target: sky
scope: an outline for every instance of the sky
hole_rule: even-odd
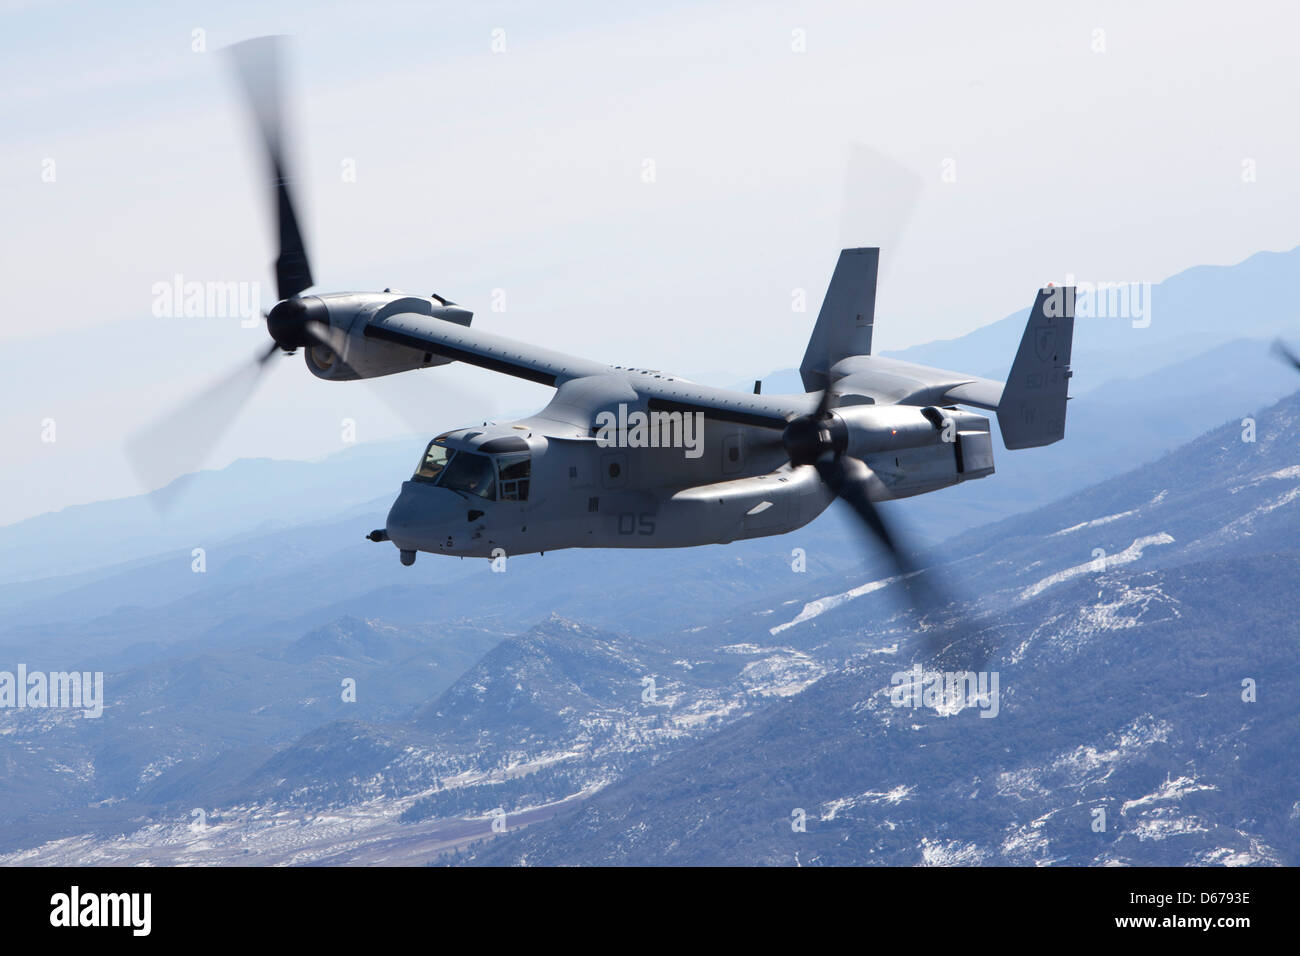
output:
[[[10,365],[0,380],[0,522],[141,490],[121,451],[129,434],[267,344],[263,330],[233,317],[156,317],[157,287],[175,280],[246,283],[269,309],[272,247],[262,168],[221,47],[257,34],[288,33],[298,198],[319,291],[391,288],[446,295],[473,310],[475,326],[612,363],[663,369],[722,386],[797,365],[840,247],[880,243],[883,269],[876,319],[877,351],[958,336],[1028,305],[1040,284],[1065,279],[1156,282],[1196,264],[1226,264],[1300,243],[1300,125],[1290,121],[1300,68],[1292,47],[1300,15],[1286,3],[932,3],[549,3],[129,3],[110,5],[0,0],[0,210],[0,272],[10,303],[0,335]],[[317,382],[296,358],[280,360],[207,460],[214,468],[246,456],[314,458],[345,448],[346,419],[362,441],[537,409],[549,390],[455,365],[393,379],[380,400],[366,384]]]

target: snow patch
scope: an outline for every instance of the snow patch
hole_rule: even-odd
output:
[[[856,598],[881,589],[910,575],[895,576],[880,580],[872,581],[843,593],[828,596],[806,603],[796,618],[786,623],[769,629],[770,634],[775,635],[785,630],[814,618],[831,609]],[[920,572],[910,572],[915,574]]]
[[[932,841],[924,837],[921,844],[922,866],[971,866],[980,864],[987,856],[987,852],[974,843],[961,844],[956,841]]]
[[[1101,526],[1129,516],[1135,514],[1137,510],[1128,510],[1122,512],[1087,521],[1065,528],[1053,533],[1052,537],[1068,534],[1081,529]],[[1158,501],[1163,495],[1163,491],[1161,495],[1153,500]]]
[[[889,791],[867,791],[859,795],[840,798],[823,803],[820,821],[825,822],[834,820],[838,813],[865,803],[892,805],[898,805],[915,790],[914,786],[900,785]]]
[[[1173,800],[1180,800],[1187,794],[1199,791],[1217,790],[1213,785],[1203,784],[1198,784],[1193,777],[1181,776],[1175,780],[1167,780],[1154,792],[1134,800],[1126,801],[1121,808],[1121,815],[1126,815],[1130,809],[1151,806],[1158,802]]]
[[[1124,551],[1080,564],[1048,576],[1023,590],[1018,600],[1024,601],[1036,596],[1048,588],[1084,574],[1095,573],[1134,562],[1140,558],[1147,547],[1174,543],[1175,539],[1169,534],[1162,532],[1157,534],[1144,536],[1137,539]]]

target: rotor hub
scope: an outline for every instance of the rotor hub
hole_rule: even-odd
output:
[[[848,441],[847,427],[841,418],[828,411],[818,417],[807,415],[793,419],[786,427],[782,435],[782,443],[792,464],[797,465],[807,465],[814,464],[828,454],[836,458],[846,449]]]
[[[313,321],[328,325],[328,311],[324,303],[314,296],[305,298],[295,296],[278,302],[267,315],[267,330],[279,347],[289,352],[316,344],[317,340],[307,328]]]

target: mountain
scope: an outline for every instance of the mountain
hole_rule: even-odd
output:
[[[6,844],[21,843],[70,815],[110,829],[181,800],[184,813],[210,791],[223,793],[277,752],[320,725],[347,716],[371,721],[403,720],[415,706],[450,686],[465,669],[502,638],[499,632],[457,624],[401,628],[376,621],[345,618],[277,646],[192,652],[104,676],[103,714],[95,719],[62,709],[6,709],[0,741],[0,765],[11,770],[0,778],[0,820],[10,825]],[[346,700],[344,680],[354,682],[355,700]]]
[[[1285,252],[1261,252],[1233,266],[1198,266],[1155,284],[1142,300],[1144,316],[1081,317],[1076,324],[1068,442],[1022,456],[1000,455],[998,483],[979,482],[971,504],[952,508],[938,504],[920,525],[959,529],[1012,513],[1027,494],[1043,494],[1043,478],[1080,475],[1080,487],[1162,453],[1225,419],[1289,392],[1288,370],[1265,353],[1272,337],[1300,334],[1300,314],[1289,305],[1288,286],[1300,263],[1299,247]],[[369,504],[368,513],[382,515],[418,455],[419,439],[363,444],[315,462],[252,460],[178,479],[186,488],[162,517],[150,495],[69,507],[0,528],[0,609],[40,595],[51,597],[104,576],[101,571],[173,551],[204,547],[261,531],[298,526]],[[1003,379],[1015,354],[1027,315],[1027,308],[960,337],[885,354],[929,365]],[[76,359],[104,372],[96,350],[51,351],[49,342],[23,343],[36,352],[14,362],[35,369]],[[765,377],[764,392],[802,392],[797,373],[787,369]],[[1104,436],[1111,456],[1088,454],[1088,444]],[[1157,402],[1180,407],[1177,416],[1149,406]],[[201,342],[214,331],[183,330]],[[170,341],[176,328],[148,341]],[[103,332],[109,340],[120,336],[120,329]],[[735,386],[748,392],[750,381]]]
[[[1283,688],[1295,686],[1295,624],[1276,604],[1250,616],[1244,630],[1236,604],[1254,592],[1243,579],[1268,587],[1295,580],[1300,560],[1292,555],[1199,562],[1165,572],[1123,572],[1066,587],[1028,608],[1054,626],[1033,636],[1020,661],[1000,660],[1001,708],[995,719],[982,720],[976,707],[954,715],[892,707],[890,693],[898,661],[865,658],[794,697],[609,788],[563,817],[487,847],[472,858],[476,863],[702,865],[925,863],[1170,865],[1300,862],[1294,747],[1297,706]],[[1243,703],[1241,681],[1251,676],[1279,691],[1256,703]],[[794,832],[791,822],[799,810],[806,811],[806,832]],[[1095,809],[1107,812],[1107,829],[1094,833]]]
[[[381,616],[396,623],[425,621],[432,589],[439,589],[442,614],[473,617],[489,606],[497,624],[523,628],[536,621],[535,606],[613,627],[660,616],[653,604],[634,593],[619,606],[604,599],[628,580],[658,579],[664,592],[697,598],[677,603],[683,626],[701,623],[712,592],[745,593],[762,574],[788,566],[791,548],[803,547],[817,573],[858,567],[861,544],[838,508],[793,535],[673,553],[567,551],[515,559],[507,576],[488,575],[481,563],[426,559],[410,569],[394,568],[392,549],[361,540],[364,532],[382,522],[390,501],[380,498],[346,509],[319,507],[332,517],[259,531],[192,540],[170,552],[96,571],[0,588],[0,645],[17,654],[78,654],[86,647],[113,654],[173,643],[180,636],[209,635],[214,642],[227,643],[234,627],[248,640],[273,639],[321,625],[342,615]],[[941,553],[939,543],[971,528],[1031,508],[1142,464],[1227,419],[1241,420],[1258,402],[1290,392],[1295,372],[1270,356],[1265,343],[1240,340],[1141,377],[1087,393],[1072,403],[1066,441],[1046,448],[998,455],[996,476],[883,507],[916,543]],[[194,574],[191,544],[204,547],[205,573]],[[329,471],[343,466],[328,461],[302,467]]]
[[[799,692],[826,671],[814,657],[789,647],[673,645],[614,634],[554,616],[524,633],[503,640],[450,686],[399,724],[349,722],[327,725],[283,751],[242,784],[241,802],[272,803],[292,797],[295,805],[329,807],[385,797],[420,796],[404,813],[404,820],[420,820],[444,811],[449,804],[486,811],[501,803],[512,782],[538,772],[573,789],[553,795],[561,797],[610,780],[652,752],[674,747],[755,711],[773,699]]]
[[[912,622],[887,600],[892,586],[822,596],[768,629],[787,642],[808,631],[824,642],[861,641],[875,646],[793,697],[630,776],[549,822],[482,847],[469,860],[480,864],[1043,864],[1297,864],[1300,860],[1299,766],[1293,757],[1300,702],[1289,691],[1300,677],[1293,649],[1300,632],[1288,594],[1299,573],[1300,395],[1256,414],[1255,442],[1234,421],[1156,462],[1063,501],[952,541],[952,560],[937,570],[975,598],[975,618],[928,668],[998,672],[1000,692],[996,717],[984,719],[985,706],[899,708],[890,697],[910,661]],[[1105,830],[1093,830],[1099,809],[1107,814]],[[798,810],[804,813],[804,832],[791,827]]]
[[[1148,299],[1145,290],[1140,290],[1141,309],[1110,302],[1109,296],[1094,292],[1090,314],[1077,317],[1072,363],[1076,371],[1071,390],[1077,396],[1115,380],[1139,378],[1153,370],[1195,357],[1241,338],[1261,340],[1300,335],[1300,309],[1290,304],[1289,288],[1300,266],[1299,247],[1282,252],[1260,251],[1240,263],[1224,266],[1198,265],[1150,286]],[[885,354],[934,367],[964,370],[1002,380],[1020,340],[1028,314],[1027,308],[957,339],[929,343]],[[1085,276],[1078,279],[1097,285],[1097,281]]]
[[[667,647],[553,617],[525,632],[501,641],[447,686],[424,640],[372,622],[346,621],[293,642],[274,656],[300,675],[295,680],[272,668],[238,680],[234,668],[205,658],[179,661],[159,674],[149,671],[126,676],[128,699],[107,709],[103,729],[93,721],[68,721],[43,748],[59,765],[30,767],[32,778],[48,782],[0,845],[8,862],[90,854],[103,862],[141,861],[183,846],[224,844],[238,859],[254,833],[259,854],[295,853],[307,842],[334,839],[341,814],[360,845],[393,835],[387,824],[439,829],[448,819],[487,814],[498,807],[520,819],[545,803],[588,794],[662,753],[803,689],[825,671],[810,655],[782,646]],[[357,675],[357,704],[339,703],[339,676]],[[6,743],[14,757],[34,743],[21,729]],[[55,772],[70,765],[80,769],[73,788]],[[202,740],[194,736],[202,712],[214,715]],[[157,720],[166,720],[166,756],[159,753]],[[190,826],[192,808],[207,808],[204,827]],[[271,697],[266,684],[275,684],[282,696],[277,704],[254,706]],[[154,708],[135,703],[150,681]],[[10,791],[0,804],[14,809],[23,795]],[[442,644],[455,634],[429,635]]]
[[[1275,401],[1296,390],[1295,371],[1271,355],[1266,341],[1236,339],[1186,359],[1155,367],[1131,379],[1117,378],[1091,390],[1078,389],[1069,405],[1065,440],[1049,447],[1020,452],[999,451],[996,476],[964,486],[960,508],[987,521],[1023,511],[1146,463],[1230,419],[1240,420],[1262,404]],[[919,498],[915,510],[927,520],[963,530],[975,525],[940,495]],[[1075,359],[1079,378],[1095,373]]]
[[[832,514],[793,535],[676,552],[575,550],[510,558],[503,573],[494,573],[487,562],[428,557],[411,568],[401,568],[391,545],[367,542],[362,535],[377,515],[360,511],[354,516],[229,540],[206,549],[204,573],[195,573],[189,550],[125,568],[57,595],[33,599],[6,610],[0,630],[0,654],[43,666],[84,666],[90,656],[99,669],[140,666],[154,655],[288,640],[342,617],[376,618],[405,627],[440,621],[470,621],[505,632],[526,628],[551,611],[598,624],[652,625],[658,630],[702,624],[719,615],[718,595],[761,595],[775,577],[793,591],[802,581],[789,573],[792,548],[805,548],[809,576],[862,566],[867,551],[844,515]],[[662,608],[672,603],[675,617],[666,620]],[[629,580],[640,584],[617,600]]]
[[[375,669],[358,679],[360,705],[282,702],[267,725],[258,707],[291,681],[272,672],[249,682],[246,667],[192,655],[121,678],[139,716],[124,747],[120,726],[105,749],[70,746],[76,728],[34,728],[9,740],[11,763],[38,738],[52,766],[21,781],[52,788],[59,768],[82,767],[56,812],[14,819],[5,862],[95,860],[101,862],[415,862],[454,857],[468,863],[1294,863],[1300,857],[1295,796],[1296,632],[1287,586],[1300,572],[1295,503],[1300,497],[1300,394],[1254,414],[1254,434],[1231,421],[1157,461],[1039,509],[954,537],[931,575],[954,604],[929,608],[918,627],[900,583],[845,569],[810,578],[768,569],[759,586],[718,601],[713,622],[672,631],[648,626],[612,631],[553,616],[517,634],[464,636],[464,667],[440,688],[426,656],[449,637],[348,620],[287,642],[269,658],[296,668],[317,694],[370,661]],[[891,699],[896,675],[935,645],[943,648],[928,666],[999,673],[997,717],[981,706],[896,708]],[[144,773],[151,750],[174,756]],[[1106,830],[1093,831],[1094,810],[1106,810]],[[1255,681],[1255,701],[1242,699],[1246,679]],[[165,725],[171,750],[151,738]],[[207,807],[202,828],[187,815]],[[805,831],[790,829],[801,809]]]
[[[511,559],[502,575],[480,562],[423,559],[410,569],[361,535],[384,520],[388,468],[407,470],[406,451],[366,448],[317,463],[248,462],[204,475],[211,508],[194,495],[193,525],[175,540],[130,534],[137,499],[48,516],[3,540],[12,569],[44,555],[43,537],[77,553],[83,571],[0,586],[0,666],[105,671],[104,717],[35,710],[0,713],[0,814],[5,862],[424,862],[459,852],[478,862],[686,861],[696,836],[717,860],[791,862],[790,847],[763,836],[770,816],[745,817],[727,795],[767,814],[769,794],[799,796],[810,821],[877,820],[917,839],[870,843],[809,823],[799,862],[898,860],[966,861],[1292,861],[1296,842],[1283,808],[1287,770],[1234,822],[1213,795],[1234,793],[1233,760],[1293,766],[1282,729],[1295,726],[1285,645],[1295,634],[1282,600],[1294,575],[1297,397],[1257,412],[1261,398],[1291,392],[1296,380],[1255,335],[1275,316],[1198,327],[1193,341],[1150,350],[1137,375],[1078,390],[1064,443],[999,457],[997,477],[882,507],[915,546],[944,602],[926,611],[919,641],[910,598],[838,508],[792,535],[682,551],[566,551]],[[949,669],[999,669],[1005,691],[998,719],[885,712],[880,695],[914,655],[935,647]],[[1001,849],[1015,826],[1074,818],[1055,800],[1073,792],[1090,809],[1110,806],[1111,830],[1156,811],[1174,823],[1135,823],[1122,842],[1084,846],[1053,830],[1043,856]],[[1245,676],[1258,680],[1260,715],[1229,728],[1222,680],[1238,695]],[[1147,789],[1151,773],[1071,774],[1072,763],[1115,752],[1114,766],[1167,771]],[[1038,792],[1003,799],[989,774],[1034,777]],[[498,810],[525,832],[487,845]],[[961,804],[946,830],[943,809],[977,791],[989,806]],[[941,752],[945,769],[927,785],[923,757]],[[639,833],[632,845],[616,835],[619,820]],[[808,572],[792,567],[792,549],[804,550]],[[285,523],[259,527],[262,506]],[[356,702],[342,700],[341,686],[355,680]]]
[[[387,488],[390,503],[419,453],[418,440],[362,444],[315,462],[244,459],[220,470],[185,475],[157,493],[73,506],[0,527],[0,607],[16,596],[26,597],[63,590],[65,579],[32,586],[39,579],[64,579],[75,575],[78,583],[102,578],[93,572],[141,561],[171,550],[213,545],[232,537],[308,523],[325,514],[332,516],[372,501]],[[169,495],[166,512],[159,510],[160,496]]]

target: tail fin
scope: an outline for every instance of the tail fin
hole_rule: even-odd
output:
[[[997,414],[1004,444],[1009,449],[1035,447],[1058,442],[1064,434],[1074,319],[1075,290],[1072,286],[1040,289],[997,407]]]
[[[809,342],[800,370],[805,389],[811,391],[823,389],[829,384],[829,369],[842,358],[854,355],[869,355],[871,350],[879,254],[879,247],[845,249],[841,252]]]

